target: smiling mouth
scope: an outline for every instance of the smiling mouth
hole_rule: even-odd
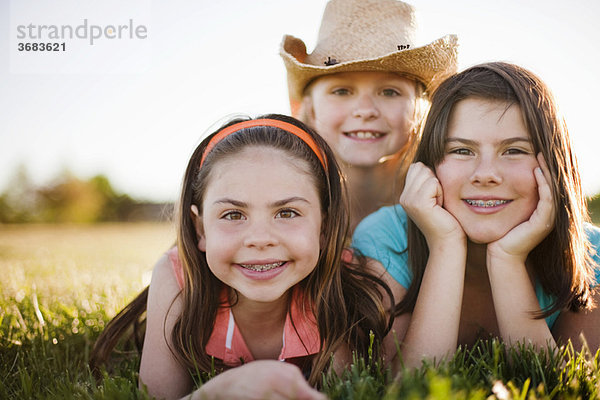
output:
[[[279,267],[286,263],[287,262],[283,261],[281,262],[272,263],[264,264],[238,264],[243,268],[258,272],[263,272],[271,270]]]
[[[380,132],[366,131],[355,131],[351,132],[345,132],[344,134],[349,137],[359,139],[375,139],[383,137],[385,134]]]
[[[488,208],[489,207],[494,207],[499,206],[505,204],[509,202],[509,200],[475,200],[465,199],[465,202],[472,206]]]

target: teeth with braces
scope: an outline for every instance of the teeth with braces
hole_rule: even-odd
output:
[[[255,271],[260,272],[271,270],[278,267],[282,266],[285,262],[275,262],[277,263],[261,264],[238,264],[244,268]]]
[[[349,132],[347,136],[354,137],[361,139],[372,139],[381,137],[384,134],[368,131],[359,131],[357,132]]]
[[[480,207],[493,207],[498,206],[504,204],[508,202],[508,200],[486,200],[488,201],[480,200],[467,200],[469,199],[465,200],[469,205]]]

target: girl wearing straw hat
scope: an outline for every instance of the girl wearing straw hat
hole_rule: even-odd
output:
[[[412,145],[415,141],[421,120],[427,108],[429,95],[442,80],[457,70],[457,36],[448,35],[424,46],[415,46],[416,21],[413,7],[401,1],[393,0],[331,0],[325,8],[316,46],[312,52],[308,54],[303,40],[286,35],[279,50],[287,70],[289,94],[292,113],[317,131],[333,148],[347,178],[351,204],[351,224],[353,229],[360,220],[383,205],[394,204],[402,188],[406,169],[402,167]]]

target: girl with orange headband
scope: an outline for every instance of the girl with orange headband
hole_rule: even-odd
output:
[[[166,253],[155,266],[150,286],[107,326],[93,350],[92,364],[96,366],[105,361],[118,339],[143,312],[147,301],[146,329],[139,376],[151,395],[160,398],[179,398],[193,391],[194,383],[205,379],[211,371],[224,372],[209,380],[192,394],[192,398],[323,398],[316,389],[334,357],[333,368],[339,370],[349,364],[352,350],[365,357],[369,350],[369,332],[375,336],[375,354],[384,354],[384,344],[395,350],[393,338],[386,338],[393,320],[387,310],[393,302],[389,287],[380,277],[384,270],[369,271],[364,263],[351,264],[343,250],[349,223],[344,184],[332,152],[323,140],[300,122],[288,117],[272,115],[254,120],[237,120],[223,127],[200,144],[191,157],[184,178],[177,219],[177,245]]]

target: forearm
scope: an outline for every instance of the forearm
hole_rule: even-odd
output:
[[[577,312],[564,310],[560,314],[553,327],[552,332],[558,343],[562,345],[566,344],[570,339],[576,351],[580,351],[583,347],[585,343],[593,355],[600,347],[600,289],[596,289],[595,293],[593,294],[596,307],[590,310],[581,310]]]
[[[405,366],[412,367],[418,367],[424,358],[438,360],[456,351],[460,320],[464,283],[466,256],[466,248],[463,240],[457,241],[448,240],[432,248],[427,264],[417,299],[402,347],[402,356]]]
[[[517,342],[523,342],[533,344],[542,349],[548,345],[555,346],[555,341],[544,319],[535,319],[533,314],[540,311],[539,301],[536,296],[534,287],[530,279],[523,261],[510,257],[493,256],[488,254],[487,266],[498,325],[501,337],[508,345]]]

